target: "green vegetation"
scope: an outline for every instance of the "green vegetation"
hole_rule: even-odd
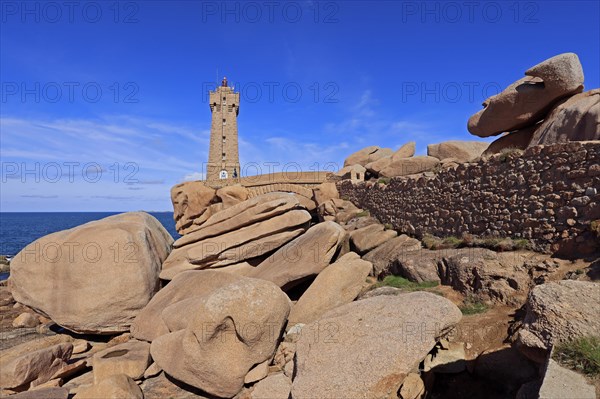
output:
[[[450,236],[442,239],[431,235],[427,234],[423,236],[422,241],[427,249],[436,250],[442,249],[457,248],[463,245],[463,241],[459,238],[454,236]]]
[[[488,310],[488,306],[478,298],[469,296],[463,301],[463,304],[459,308],[463,315],[470,315],[483,313]]]
[[[391,287],[400,288],[409,291],[417,291],[435,287],[439,285],[439,283],[434,281],[424,282],[418,283],[410,281],[404,277],[398,276],[391,275],[387,276],[381,281],[376,284],[376,287],[390,286]]]
[[[517,250],[525,249],[529,249],[530,248],[530,244],[529,240],[525,239],[514,239],[512,240]]]
[[[367,210],[359,212],[355,215],[356,218],[357,216],[357,218],[370,216],[370,212]]]
[[[531,248],[530,247],[530,242],[526,239],[517,239],[497,237],[490,237],[478,238],[469,234],[464,234],[462,238],[451,236],[445,238],[441,238],[426,234],[422,239],[423,244],[427,249],[434,250],[459,248],[468,247],[478,247],[487,248],[496,251],[511,251]]]
[[[463,241],[459,238],[454,236],[450,236],[443,239],[442,242],[443,245],[452,248],[456,248],[460,245],[461,245]]]
[[[575,371],[582,373],[590,377],[600,377],[600,337],[596,336],[582,337],[569,342],[555,346],[554,359],[560,364]]]
[[[382,184],[387,185],[389,183],[390,179],[388,178],[380,178],[378,181],[379,184]]]
[[[393,225],[389,223],[385,223],[387,224],[384,224],[384,229],[387,230],[393,230]]]

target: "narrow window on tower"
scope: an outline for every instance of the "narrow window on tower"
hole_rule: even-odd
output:
[[[223,126],[227,125],[226,124],[226,119],[223,119],[222,122]]]
[[[226,154],[224,153],[222,153],[222,160],[226,160]]]

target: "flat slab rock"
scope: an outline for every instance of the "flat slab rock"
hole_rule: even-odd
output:
[[[408,374],[416,369],[441,336],[445,335],[462,317],[460,310],[450,301],[440,296],[424,292],[415,292],[396,296],[381,296],[353,302],[332,310],[324,315],[319,321],[305,326],[297,343],[296,360],[296,374],[292,388],[293,399],[314,398],[316,392],[320,398],[371,398],[394,397]]]
[[[350,233],[350,240],[357,253],[364,254],[391,239],[397,236],[397,232],[393,230],[385,230],[384,226],[380,224],[372,224],[365,227],[355,230]]]
[[[570,399],[574,398],[581,399],[595,399],[596,397],[594,386],[590,385],[583,376],[573,371],[567,369],[561,366],[550,358],[539,394],[539,399]]]

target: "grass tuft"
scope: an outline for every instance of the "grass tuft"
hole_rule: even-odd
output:
[[[557,345],[553,356],[556,361],[562,365],[568,368],[594,378],[600,376],[600,337],[596,336],[578,338],[572,341]]]
[[[432,235],[426,234],[422,237],[422,242],[427,249],[434,250],[456,248],[462,245],[463,241],[459,238],[454,236],[450,236],[442,239],[443,238],[436,237]]]
[[[496,251],[512,251],[516,250],[527,249],[531,247],[530,241],[526,239],[516,239],[497,237],[490,237],[478,238],[469,234],[463,234],[462,238],[454,236],[449,236],[444,238],[440,238],[426,233],[421,240],[425,248],[432,250],[449,249],[468,247],[478,247],[487,248]]]
[[[420,283],[413,282],[403,277],[399,276],[390,275],[385,277],[382,281],[378,282],[376,286],[379,287],[387,286],[396,288],[400,288],[409,291],[417,291],[435,287],[439,285],[439,283],[435,281],[422,282]]]
[[[488,306],[483,302],[477,298],[470,296],[463,301],[463,304],[459,308],[463,315],[470,315],[483,313],[488,310]]]
[[[359,212],[354,216],[357,218],[364,217],[366,217],[370,216],[370,212],[367,210]]]

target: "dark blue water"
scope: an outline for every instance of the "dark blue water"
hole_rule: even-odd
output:
[[[95,220],[101,219],[120,212],[84,212],[36,213],[8,213],[4,212],[0,214],[0,255],[14,256],[28,244],[41,237],[54,232],[67,229]],[[177,239],[179,236],[175,229],[175,225],[172,212],[150,212],[151,215],[158,219],[172,236]]]

